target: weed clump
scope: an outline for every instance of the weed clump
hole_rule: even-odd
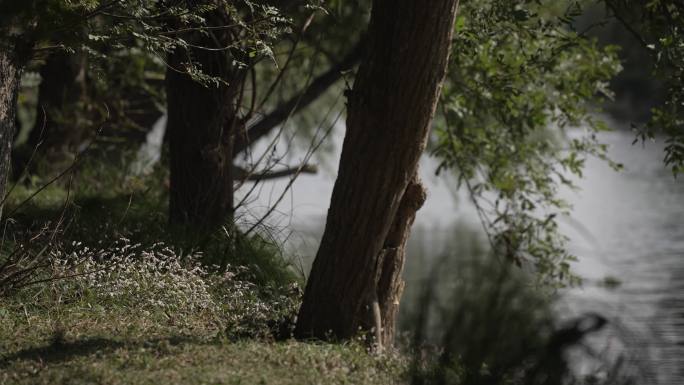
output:
[[[299,291],[296,284],[286,287],[261,287],[241,277],[250,275],[247,268],[228,265],[225,269],[202,264],[202,255],[179,255],[161,243],[146,248],[122,238],[110,248],[95,249],[76,243],[71,244],[68,252],[58,248],[50,251],[48,264],[40,271],[35,272],[34,284],[0,300],[8,308],[21,308],[38,318],[46,312],[56,316],[55,322],[61,325],[80,324],[88,320],[103,320],[105,327],[125,327],[140,333],[152,331],[164,333],[199,333],[207,337],[223,336],[231,338],[250,337],[270,338],[282,336],[283,324],[291,323],[299,304]],[[0,322],[17,322],[17,320],[0,319]]]
[[[391,384],[403,379],[407,362],[396,356],[378,357],[367,354],[365,346],[356,343],[340,344],[306,343],[292,340],[278,341],[279,337],[288,337],[300,299],[300,290],[296,284],[262,286],[252,281],[250,267],[228,265],[223,269],[205,263],[202,254],[181,254],[162,244],[145,246],[122,239],[110,247],[91,248],[77,242],[50,249],[42,268],[34,271],[31,276],[36,283],[0,295],[0,384],[136,383],[141,384],[175,383],[180,384],[239,383],[301,384],[324,379],[328,383]]]

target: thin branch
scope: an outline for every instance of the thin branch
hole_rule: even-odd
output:
[[[279,72],[276,78],[272,83],[259,104],[259,109],[261,109],[266,102],[268,100],[275,89],[278,83],[282,80],[283,76],[289,67],[295,51],[304,33],[311,23],[316,13],[312,13],[307,19],[304,23],[302,27],[297,35],[295,40],[293,43],[285,63],[282,68]]]
[[[650,51],[649,45],[647,41],[643,37],[626,19],[621,16],[618,10],[615,6],[611,1],[606,1],[605,3],[608,8],[612,11],[613,15],[634,38],[645,48]]]
[[[256,162],[251,162],[251,168],[248,173],[254,173],[258,168],[262,161],[266,158],[268,153],[274,154],[275,146],[283,132],[286,123],[293,114],[289,114],[285,118],[279,128],[277,133],[265,151],[264,151]],[[316,61],[315,59],[310,66],[310,70],[307,76],[306,85],[310,84],[313,77],[313,73]],[[248,193],[235,208],[236,209],[242,205],[259,184],[258,180],[252,187]],[[273,169],[278,161],[276,161],[267,166],[266,172]],[[251,148],[247,147],[246,157],[252,158]],[[245,181],[244,178],[238,185],[234,187],[235,190],[240,188]],[[245,137],[243,132],[243,136],[239,136],[234,140]],[[236,157],[235,153],[233,153],[233,157]]]
[[[80,162],[82,158],[82,154],[87,153],[96,141],[96,139],[100,136],[103,125],[98,130],[95,136],[91,142],[87,145],[85,149],[76,155],[73,161],[67,168],[51,179],[22,201],[7,215],[8,217],[17,212],[20,208],[39,194],[48,187],[60,179],[75,168]],[[9,197],[7,196],[3,197],[3,202]],[[107,108],[107,117],[109,117],[109,111]]]
[[[290,189],[297,178],[308,161],[318,149],[330,134],[345,110],[341,109],[328,129],[323,134],[318,142],[316,142],[318,135],[322,129],[322,124],[319,126],[316,133],[312,139],[310,147],[302,162],[302,164],[296,172],[291,177],[283,191],[275,202],[262,217],[245,232],[245,236],[249,234],[263,223],[275,210],[286,194]],[[334,104],[336,105],[341,95],[340,94]],[[332,112],[332,108],[328,111],[328,112]]]
[[[289,167],[276,171],[267,171],[256,173],[249,173],[245,170],[237,166],[233,169],[237,179],[241,179],[243,178],[248,181],[260,181],[279,178],[292,175],[298,173],[316,174],[318,171],[318,166],[311,164],[304,164],[304,165],[293,167]]]
[[[350,69],[360,60],[362,52],[362,44],[360,41],[341,61],[332,66],[329,70],[322,74],[312,81],[308,87],[302,92],[283,103],[270,113],[249,127],[246,132],[245,136],[239,136],[235,138],[234,157],[243,151],[254,142],[266,135],[274,128],[279,125],[290,116],[309,105],[319,97],[343,76],[343,72]]]
[[[103,12],[107,9],[121,2],[123,0],[115,0],[111,1],[101,5],[92,11],[82,16],[85,20],[89,19]]]

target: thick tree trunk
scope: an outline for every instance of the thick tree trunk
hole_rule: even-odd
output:
[[[18,59],[11,50],[0,49],[0,201],[4,200],[7,188],[7,183],[11,168],[11,154],[13,141],[16,128],[16,106],[21,75],[22,67]],[[2,211],[2,207],[0,207],[0,218]]]
[[[234,68],[230,51],[223,48],[231,45],[228,31],[219,29],[205,33],[190,32],[183,38],[199,48],[177,48],[168,58],[168,67],[166,78],[168,115],[167,131],[170,147],[170,222],[200,231],[212,230],[229,220],[233,211],[233,180],[232,167],[236,113],[236,98],[242,72]],[[204,74],[222,80],[217,84],[201,84],[188,74],[188,65],[192,61]],[[229,25],[226,15],[217,10],[206,17],[212,25]]]
[[[349,338],[359,332],[381,328],[375,332],[382,344],[390,344],[402,287],[401,276],[404,260],[404,248],[415,213],[425,199],[425,192],[416,177],[418,161],[425,145],[447,64],[457,0],[436,0],[428,4],[413,0],[374,0],[369,30],[371,43],[367,54],[360,67],[348,104],[347,131],[343,146],[338,177],[334,187],[325,230],[307,285],[295,333],[299,338]]]

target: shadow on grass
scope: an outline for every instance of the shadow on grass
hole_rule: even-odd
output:
[[[121,348],[135,350],[143,347],[155,350],[159,353],[166,351],[168,346],[177,346],[186,344],[209,345],[217,343],[216,341],[207,340],[184,336],[170,336],[170,337],[131,341],[98,337],[94,337],[73,341],[67,341],[55,340],[51,343],[40,346],[23,349],[4,356],[0,355],[0,369],[6,368],[19,361],[35,361],[48,364],[65,362],[75,358],[87,356],[98,353],[104,354],[109,353]]]
[[[55,342],[42,346],[27,348],[5,356],[0,361],[0,368],[5,368],[9,366],[14,362],[19,361],[30,360],[51,363],[63,362],[79,356],[85,356],[99,352],[108,352],[127,345],[123,342],[105,338],[96,337],[70,342]]]

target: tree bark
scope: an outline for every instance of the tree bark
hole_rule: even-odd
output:
[[[458,0],[435,0],[428,5],[416,0],[374,0],[369,30],[369,49],[360,66],[353,89],[348,98],[347,132],[344,141],[337,180],[334,187],[325,230],[307,285],[295,332],[299,338],[350,338],[360,331],[375,331],[380,344],[390,345],[402,286],[401,276],[404,260],[404,248],[415,213],[425,199],[425,193],[416,176],[419,158],[424,149],[447,65],[452,32]]]
[[[11,154],[17,119],[16,114],[16,106],[22,69],[23,67],[18,57],[9,49],[2,49],[5,47],[0,46],[0,201],[4,200],[6,192],[8,178],[11,171]],[[2,207],[0,207],[0,218],[2,214]]]
[[[378,263],[381,267],[380,275],[377,284],[377,293],[381,327],[378,333],[380,344],[387,346],[391,345],[395,334],[395,325],[401,297],[403,292],[404,284],[402,277],[405,259],[405,250],[411,227],[414,221],[416,213],[422,206],[426,199],[426,191],[417,175],[416,173],[409,183],[405,191],[389,232],[386,237],[383,247],[380,252]]]
[[[229,35],[211,35],[195,33],[186,37],[194,46],[210,48],[179,48],[169,55],[166,79],[168,116],[168,130],[170,149],[170,222],[203,231],[218,227],[231,217],[233,210],[233,183],[232,166],[236,108],[235,101],[240,82],[238,71],[233,68],[230,52],[221,48],[229,45]],[[223,80],[225,83],[205,85],[197,82],[187,73],[187,63],[194,61],[203,73]],[[221,25],[230,24],[224,21]]]

